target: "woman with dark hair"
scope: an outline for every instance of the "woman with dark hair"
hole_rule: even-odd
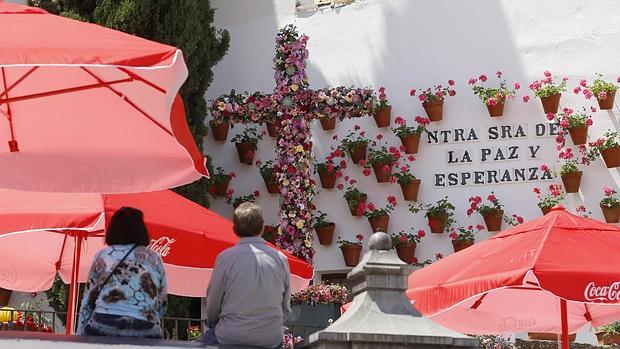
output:
[[[167,306],[167,289],[165,272],[161,258],[157,253],[148,248],[150,240],[143,218],[143,213],[135,208],[123,207],[114,214],[106,232],[105,241],[108,247],[95,254],[81,304],[77,334],[82,335],[114,336],[155,338],[162,338],[161,319]]]

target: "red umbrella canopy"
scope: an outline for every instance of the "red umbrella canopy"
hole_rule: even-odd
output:
[[[543,217],[509,229],[495,236],[411,274],[407,294],[419,311],[445,326],[467,333],[509,333],[527,330],[535,330],[559,333],[561,329],[560,299],[568,301],[568,329],[572,333],[588,322],[597,325],[604,324],[620,317],[620,245],[620,229],[614,226],[568,213],[561,207],[557,207]]]
[[[34,191],[123,193],[159,190],[189,183],[207,174],[203,158],[196,147],[187,126],[183,108],[172,108],[181,102],[176,93],[188,75],[181,51],[176,48],[106,28],[49,14],[41,9],[0,2],[0,32],[10,34],[0,36],[0,167],[4,170],[0,180],[0,188]]]
[[[85,283],[93,255],[104,246],[102,230],[115,211],[123,206],[137,207],[144,212],[144,217],[151,239],[150,247],[161,254],[166,268],[170,293],[196,297],[204,296],[217,255],[223,250],[234,245],[239,239],[233,232],[231,222],[216,214],[170,191],[163,191],[135,194],[112,195],[21,192],[0,190],[0,250],[4,263],[0,268],[0,287],[23,291],[37,291],[50,288],[57,269],[64,281],[70,280],[75,242],[71,237],[81,234],[84,238],[78,280]],[[305,287],[313,276],[313,268],[309,265],[287,253],[292,277],[292,287],[297,290]]]

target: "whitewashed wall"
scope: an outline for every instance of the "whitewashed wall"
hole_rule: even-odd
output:
[[[569,89],[563,96],[561,105],[576,108],[597,103],[572,94],[572,88],[582,78],[592,78],[597,71],[613,79],[620,74],[620,24],[617,20],[620,5],[611,0],[586,4],[579,1],[476,1],[460,2],[448,1],[362,0],[345,7],[295,15],[294,1],[284,0],[243,2],[219,0],[213,2],[217,8],[216,25],[231,32],[231,49],[215,70],[215,79],[206,97],[211,99],[231,89],[270,92],[274,86],[272,64],[275,32],[285,24],[293,23],[310,37],[308,48],[310,52],[308,68],[311,87],[320,88],[329,85],[385,86],[393,108],[393,117],[400,114],[411,121],[415,115],[425,115],[420,103],[408,94],[411,88],[423,88],[452,79],[456,81],[457,96],[447,99],[443,122],[431,124],[431,128],[479,127],[482,131],[492,125],[528,124],[531,133],[534,124],[546,121],[538,98],[526,103],[520,101],[530,81],[541,77],[544,70],[570,78]],[[457,207],[456,216],[460,224],[483,223],[479,215],[466,217],[467,199],[472,195],[486,196],[492,189],[504,204],[508,214],[516,213],[530,219],[541,216],[532,188],[545,183],[510,184],[440,189],[433,189],[432,182],[433,173],[460,167],[445,165],[446,150],[465,147],[477,149],[486,145],[543,145],[543,159],[482,166],[475,164],[464,168],[522,167],[554,162],[555,144],[553,138],[535,138],[530,134],[526,141],[483,141],[462,145],[421,145],[414,171],[422,181],[419,199],[425,202],[434,202],[447,194]],[[276,223],[277,195],[267,194],[257,168],[239,164],[233,143],[215,143],[209,135],[205,142],[207,153],[214,156],[216,165],[235,171],[239,175],[231,184],[239,195],[261,190],[260,204],[264,207],[268,223]],[[522,86],[517,100],[508,102],[504,116],[498,119],[490,119],[485,107],[472,92],[466,81],[484,72],[492,79],[496,70],[501,70],[508,81],[520,81]],[[617,187],[617,170],[607,170],[600,159],[585,170],[580,194],[569,194],[566,204],[572,208],[584,202],[594,218],[603,219],[598,205],[604,185]],[[337,223],[337,235],[350,239],[359,232],[367,236],[371,233],[367,219],[351,217],[341,193],[336,190],[321,190],[315,203]],[[362,177],[359,166],[351,165],[346,172],[360,180],[360,188],[369,193],[369,199],[381,205],[389,193],[402,200],[399,185],[377,184],[374,176]],[[325,248],[316,243],[315,266],[318,272],[346,270],[337,244]],[[452,249],[448,236],[434,234],[423,239],[416,252],[419,259],[433,258],[437,252],[448,254]],[[422,214],[412,215],[402,203],[392,217],[389,229],[394,232],[409,227],[428,229]],[[339,122],[335,132],[342,136],[357,122],[371,135],[381,132],[396,145],[401,144],[389,129],[377,129],[372,119]],[[315,156],[322,160],[328,152],[333,132],[324,132],[317,123],[314,128]],[[612,112],[594,113],[594,128],[590,130],[590,137],[601,135],[620,113],[617,108]],[[273,139],[267,138],[260,143],[257,157],[264,160],[273,159]],[[213,203],[213,210],[227,217],[231,217],[231,208],[220,200]],[[485,239],[489,233],[480,233],[477,239]],[[234,127],[233,135],[243,127]]]

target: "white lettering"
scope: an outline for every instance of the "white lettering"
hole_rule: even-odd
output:
[[[163,236],[156,240],[152,239],[148,247],[159,254],[160,254],[161,257],[165,257],[169,255],[171,248],[172,244],[176,241],[176,239]]]

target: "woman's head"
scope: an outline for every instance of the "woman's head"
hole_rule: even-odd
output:
[[[122,207],[113,215],[106,233],[105,241],[107,245],[116,245],[135,244],[144,246],[148,246],[150,241],[147,229],[143,219],[143,214],[140,210],[130,207]]]
[[[260,236],[262,233],[264,223],[260,206],[251,202],[244,202],[235,209],[233,220],[233,228],[236,235],[243,237]]]

